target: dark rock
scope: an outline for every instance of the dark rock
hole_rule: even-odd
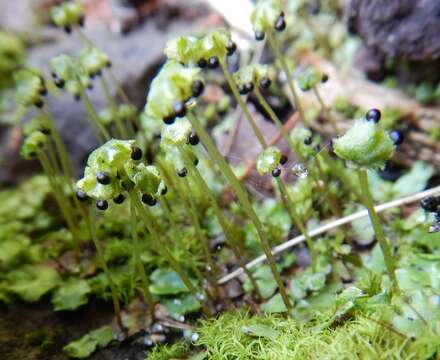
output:
[[[358,35],[363,39],[366,50],[362,53],[360,65],[373,80],[381,80],[385,75],[385,62],[392,59],[398,68],[404,64],[418,71],[410,71],[404,76],[412,81],[438,81],[440,77],[438,70],[440,63],[440,2],[429,0],[352,0],[347,3],[346,10],[346,18],[349,31]]]

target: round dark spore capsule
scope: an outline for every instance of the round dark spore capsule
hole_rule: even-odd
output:
[[[219,65],[219,60],[217,56],[213,56],[209,58],[208,63],[208,67],[212,69],[214,69],[218,67]]]
[[[271,79],[267,77],[263,77],[260,81],[260,86],[261,88],[266,89],[270,87],[271,83]]]
[[[247,91],[246,84],[239,84],[238,87],[239,93],[242,95],[246,95],[247,93]]]
[[[162,196],[167,194],[168,190],[169,189],[165,186],[161,191],[161,194]]]
[[[312,137],[310,136],[306,137],[304,140],[304,144],[307,145],[311,145],[312,143]]]
[[[198,97],[203,93],[205,86],[203,81],[199,80],[195,80],[192,85],[192,93],[194,97]]]
[[[189,134],[188,138],[188,142],[192,145],[194,146],[199,144],[199,140],[200,142],[198,135],[194,132],[193,132]]]
[[[183,178],[184,177],[187,175],[187,170],[184,166],[182,169],[178,170],[178,173],[177,171],[178,176]]]
[[[64,26],[64,31],[68,34],[70,34],[72,32],[72,28],[69,26]]]
[[[175,115],[174,114],[170,114],[172,115],[169,115],[164,118],[163,117],[163,122],[168,125],[170,125],[174,123],[175,119]]]
[[[39,100],[35,101],[34,105],[38,108],[43,108],[44,106],[44,101],[41,99],[37,99]]]
[[[372,121],[376,123],[378,123],[381,117],[381,113],[380,110],[373,108],[374,109],[370,109],[366,114],[366,118],[368,121]]]
[[[227,44],[226,48],[227,50],[227,55],[230,56],[234,54],[237,49],[237,46],[235,42],[231,41]]]
[[[142,150],[137,146],[132,146],[131,158],[137,161],[141,159],[143,154]]]
[[[112,63],[109,59],[106,64],[107,69],[108,68],[111,68],[112,67]]]
[[[321,81],[322,83],[326,83],[329,79],[329,78],[328,74],[325,74],[325,72],[322,76]]]
[[[283,165],[287,163],[288,159],[288,157],[287,156],[283,154],[282,156],[281,154],[280,160],[280,164]]]
[[[421,208],[428,212],[437,212],[438,208],[440,204],[440,197],[430,196],[423,198],[420,203]]]
[[[279,32],[281,32],[285,30],[286,26],[286,24],[284,16],[280,16],[275,23],[275,30]]]
[[[96,206],[98,209],[103,211],[107,209],[108,207],[108,202],[105,200],[97,200],[96,202]]]
[[[45,96],[48,94],[47,88],[45,87],[44,87],[39,91],[40,95]]]
[[[122,194],[120,194],[114,198],[113,201],[116,204],[122,204],[124,202],[125,198],[126,197]]]
[[[187,111],[185,104],[183,102],[179,101],[180,102],[175,103],[173,109],[175,117],[176,117],[180,118],[185,116]]]
[[[78,21],[78,23],[80,27],[84,27],[85,23],[85,16],[81,16]]]
[[[199,159],[196,157],[193,162],[193,163],[196,167],[199,163]]]
[[[252,82],[248,82],[250,83],[245,84],[246,92],[248,93],[252,92],[254,88],[254,84]]]
[[[38,131],[40,131],[44,134],[48,136],[51,135],[51,130],[48,128],[42,128]]]
[[[397,146],[401,145],[404,139],[403,133],[397,130],[394,130],[389,133],[389,134],[392,140],[396,146]]]
[[[155,198],[152,195],[148,194],[143,194],[142,197],[142,202],[148,205],[149,206],[154,206],[157,202]]]
[[[204,68],[207,66],[207,62],[206,60],[202,58],[203,59],[199,59],[198,64],[199,67],[203,69]]]
[[[104,171],[97,174],[96,178],[99,183],[103,185],[107,185],[110,184],[110,175],[109,173]]]
[[[272,170],[272,176],[275,177],[279,177],[281,173],[281,169],[278,167],[276,167],[276,168]]]
[[[75,101],[80,101],[81,99],[81,98],[80,94],[76,93],[75,95],[74,93],[74,97]]]
[[[255,35],[255,39],[258,41],[260,41],[264,40],[265,36],[265,33],[264,32],[260,32],[256,31],[254,35]]]
[[[54,81],[55,86],[59,88],[63,88],[65,85],[65,81],[63,79],[59,78],[55,78]]]
[[[79,201],[84,202],[88,200],[88,198],[87,194],[83,191],[79,189],[76,192],[76,196]]]

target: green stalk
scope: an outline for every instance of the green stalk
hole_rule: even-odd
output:
[[[212,159],[219,167],[234,189],[241,205],[256,228],[263,250],[266,256],[272,272],[276,281],[281,295],[288,312],[292,309],[291,303],[285,287],[281,278],[280,274],[277,269],[275,260],[270,248],[270,245],[262,225],[250,202],[246,193],[242,187],[241,183],[233,172],[224,158],[221,154],[204,128],[195,118],[193,114],[189,114],[188,118],[196,131],[207,151]]]
[[[98,139],[102,142],[108,141],[111,137],[107,130],[100,122],[98,115],[95,110],[82,84],[80,79],[78,77],[77,81],[80,94],[81,98],[83,102],[92,124],[92,126],[97,132]]]
[[[245,103],[242,98],[229,70],[226,63],[223,59],[220,63],[222,69],[228,83],[236,100],[241,108],[245,116],[252,128],[254,133],[264,148],[268,146],[267,145],[261,132],[256,124]]]
[[[268,42],[276,58],[280,63],[286,76],[287,80],[288,86],[294,99],[295,105],[300,115],[300,119],[303,121],[305,120],[304,111],[298,94],[293,83],[292,76],[291,72],[284,57],[281,52],[279,45],[273,33],[269,31],[267,35]]]
[[[55,199],[67,223],[68,227],[74,238],[74,242],[77,253],[79,253],[80,247],[80,234],[77,228],[74,220],[74,216],[71,211],[71,210],[67,205],[68,200],[63,192],[63,189],[57,183],[56,175],[49,159],[43,151],[38,151],[38,157],[41,165],[48,178],[52,188]]]
[[[395,273],[395,265],[393,256],[391,248],[386,238],[378,216],[374,208],[374,204],[372,196],[370,192],[367,173],[366,170],[360,169],[358,171],[358,176],[362,194],[363,203],[367,208],[372,225],[377,239],[381,248],[385,263],[387,271],[393,285],[394,290],[399,294],[400,290]]]
[[[106,262],[103,254],[103,250],[100,242],[97,237],[96,232],[95,223],[96,225],[96,209],[91,205],[89,213],[89,217],[87,221],[91,238],[97,250],[98,259],[103,269],[110,287],[113,304],[114,309],[118,326],[122,329],[123,328],[120,311],[120,306],[118,293],[116,288],[113,282],[112,277]]]
[[[161,239],[156,229],[151,221],[152,215],[148,208],[145,208],[136,195],[132,197],[134,203],[141,215],[141,219],[149,232],[151,236],[151,240],[153,244],[156,248],[168,262],[173,269],[179,276],[182,281],[191,293],[197,300],[199,293],[192,283],[187,275],[182,268],[178,262],[164,244]],[[199,300],[201,304],[203,311],[205,315],[210,316],[211,312],[204,302]]]
[[[141,252],[139,244],[137,229],[137,216],[134,203],[132,199],[132,195],[130,192],[130,216],[131,224],[130,224],[133,243],[133,255],[135,264],[135,268],[139,271],[140,276],[142,285],[142,290],[141,290],[144,302],[148,305],[150,314],[153,320],[155,316],[155,302],[154,298],[149,289],[149,281],[144,267],[141,260],[140,254]]]
[[[316,85],[314,86],[313,87],[313,91],[317,99],[320,104],[321,108],[336,134],[338,134],[339,133],[339,129],[336,121],[332,115],[330,110],[325,104]]]
[[[188,156],[183,149],[179,148],[180,152],[185,160],[185,165],[190,168],[191,171],[198,186],[201,188],[203,193],[208,196],[208,198],[225,236],[226,241],[231,248],[239,265],[244,271],[253,285],[256,294],[259,299],[263,299],[258,285],[252,273],[246,266],[246,262],[241,258],[245,253],[245,249],[239,247],[235,239],[231,237],[230,225],[228,220],[221,209],[214,195],[197,168]],[[218,274],[217,267],[213,261],[211,255],[208,242],[206,242],[206,246],[209,257],[209,264],[215,275]]]
[[[115,101],[111,92],[108,84],[103,75],[100,78],[101,84],[107,100],[108,104],[113,111],[114,111],[115,117],[115,123],[119,134],[118,134],[120,138],[124,139],[128,139],[129,138],[128,131],[125,127],[125,126],[119,117],[117,111],[118,109],[116,101]]]

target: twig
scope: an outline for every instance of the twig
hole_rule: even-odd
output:
[[[405,205],[420,200],[424,197],[440,193],[440,186],[439,186],[399,199],[394,200],[374,207],[377,213],[382,212],[391,208]],[[367,210],[361,211],[328,223],[310,231],[309,234],[312,237],[319,235],[330,230],[364,217],[368,216]],[[277,246],[272,249],[272,254],[276,255],[296,245],[305,241],[305,236],[300,235]],[[239,268],[218,280],[218,284],[223,284],[240,275],[244,272],[242,268]],[[266,259],[265,255],[262,255],[246,264],[246,268],[249,269],[263,263]]]

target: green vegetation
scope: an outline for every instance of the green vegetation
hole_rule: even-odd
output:
[[[189,356],[193,359],[336,359],[351,358],[429,359],[439,357],[440,197],[425,198],[421,209],[413,208],[404,212],[396,207],[378,217],[374,202],[383,202],[424,190],[435,171],[431,165],[418,161],[394,183],[378,176],[402,141],[402,133],[392,129],[400,116],[398,109],[373,110],[365,113],[339,98],[333,105],[339,117],[321,97],[321,88],[330,78],[312,66],[298,73],[283,50],[291,38],[297,41],[286,50],[295,54],[304,50],[304,38],[289,26],[291,17],[307,24],[308,41],[327,53],[337,46],[317,38],[302,2],[289,1],[285,13],[277,0],[258,0],[250,19],[258,42],[265,39],[275,61],[267,64],[247,64],[231,74],[228,61],[240,51],[228,30],[220,28],[195,36],[181,36],[169,41],[164,50],[167,60],[151,83],[145,107],[139,114],[113,76],[110,59],[82,33],[84,18],[81,6],[70,0],[52,8],[53,23],[83,40],[84,48],[76,55],[60,54],[50,61],[52,76],[50,83],[39,70],[24,67],[14,73],[16,105],[25,112],[37,112],[25,128],[21,154],[27,159],[37,159],[43,172],[13,189],[0,191],[0,301],[11,304],[19,299],[29,302],[50,300],[55,312],[77,311],[95,296],[113,304],[114,322],[95,329],[63,347],[66,354],[74,358],[87,358],[96,350],[136,337],[152,348],[149,359],[165,359]],[[101,145],[90,153],[81,179],[74,179],[70,157],[55,126],[56,121],[46,100],[56,86],[76,98],[86,108],[90,126]],[[261,177],[268,176],[274,195],[261,199],[252,196],[236,167],[232,167],[217,147],[213,134],[230,126],[234,105],[240,108],[262,150],[255,160],[255,168]],[[266,138],[246,97],[253,96],[289,146],[288,156]],[[313,239],[312,233],[320,224],[355,212],[361,203],[368,211],[369,221],[362,217]],[[287,119],[272,105],[271,97],[294,106],[299,123],[293,130],[283,125]],[[298,252],[286,251],[276,257],[270,249],[285,242],[292,235],[300,234],[305,243]],[[227,93],[216,105],[202,96],[206,86],[215,78]],[[162,323],[186,331],[175,344],[159,344],[165,337]],[[98,82],[108,104],[97,110],[86,92]],[[238,290],[218,280],[228,272],[228,266],[243,268],[243,276],[235,280]],[[299,90],[312,92],[322,114],[311,117]],[[42,347],[50,346],[54,336],[51,332],[28,336]],[[321,127],[320,121],[328,122],[335,138],[329,143],[324,134],[303,126]],[[267,263],[254,268],[245,266],[251,259],[264,254]],[[339,115],[347,119],[357,117],[342,136]],[[23,50],[10,43],[16,55],[18,67]],[[359,250],[359,244],[371,246],[368,251]],[[110,85],[118,89],[116,97],[112,94]]]

